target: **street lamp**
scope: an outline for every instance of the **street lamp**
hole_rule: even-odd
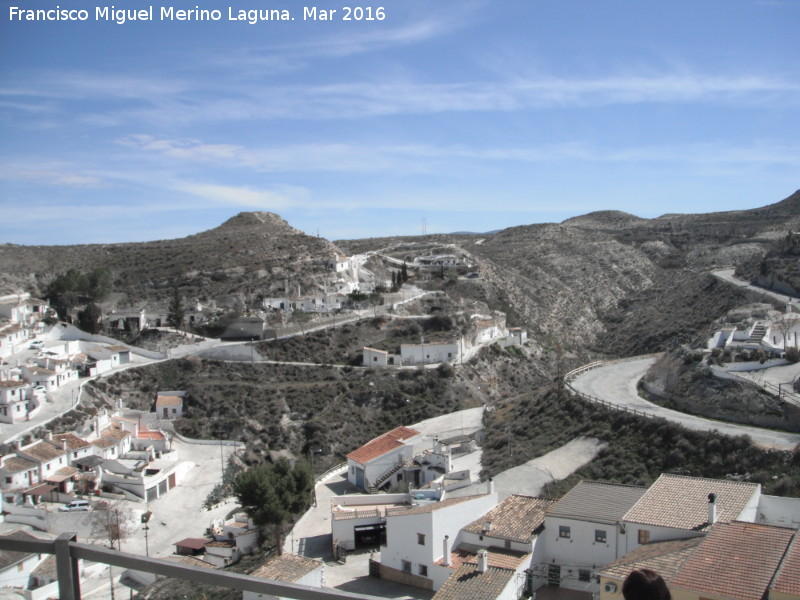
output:
[[[145,540],[146,548],[146,556],[149,557],[149,543],[148,536],[149,528],[148,523],[152,516],[152,511],[147,511],[141,515],[141,521],[144,525],[143,528]]]

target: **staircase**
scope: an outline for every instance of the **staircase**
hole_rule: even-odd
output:
[[[765,336],[767,332],[766,327],[760,322],[756,322],[751,330],[749,340],[748,338],[748,343],[753,343],[760,344]]]
[[[375,482],[369,486],[369,493],[377,493],[381,485],[391,478],[393,475],[403,467],[403,463],[404,462],[400,461],[391,469],[375,480]]]

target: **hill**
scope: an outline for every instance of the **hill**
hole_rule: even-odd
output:
[[[201,300],[224,294],[248,292],[269,294],[283,290],[287,282],[294,287],[314,285],[326,271],[326,262],[334,257],[339,250],[327,240],[307,235],[292,227],[277,215],[266,212],[239,213],[216,228],[183,238],[141,243],[58,246],[30,246],[0,245],[0,293],[28,291],[40,296],[49,281],[70,269],[87,272],[99,267],[109,269],[113,277],[113,288],[119,303],[135,305],[149,301],[163,301],[175,286],[179,286],[184,296]]]

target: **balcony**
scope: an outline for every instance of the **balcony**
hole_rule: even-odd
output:
[[[241,574],[217,571],[167,562],[159,559],[118,552],[97,546],[77,542],[75,534],[66,533],[53,540],[22,540],[0,539],[0,550],[41,554],[54,554],[56,558],[60,600],[81,600],[78,560],[82,560],[110,565],[203,584],[259,593],[296,600],[384,600],[374,596],[351,593],[334,589],[318,588],[263,579]]]

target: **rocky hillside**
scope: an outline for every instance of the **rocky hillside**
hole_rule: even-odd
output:
[[[179,286],[184,297],[204,299],[221,295],[239,293],[282,293],[286,280],[295,290],[298,285],[307,288],[317,282],[326,271],[325,264],[337,252],[337,248],[327,240],[307,235],[293,228],[277,215],[265,212],[239,213],[218,227],[198,234],[179,239],[140,243],[61,246],[21,246],[8,244],[0,246],[0,292],[9,293],[26,290],[40,295],[50,280],[69,269],[87,272],[99,267],[109,269],[113,276],[113,289],[121,304],[138,304],[148,300],[163,301],[175,286]]]

